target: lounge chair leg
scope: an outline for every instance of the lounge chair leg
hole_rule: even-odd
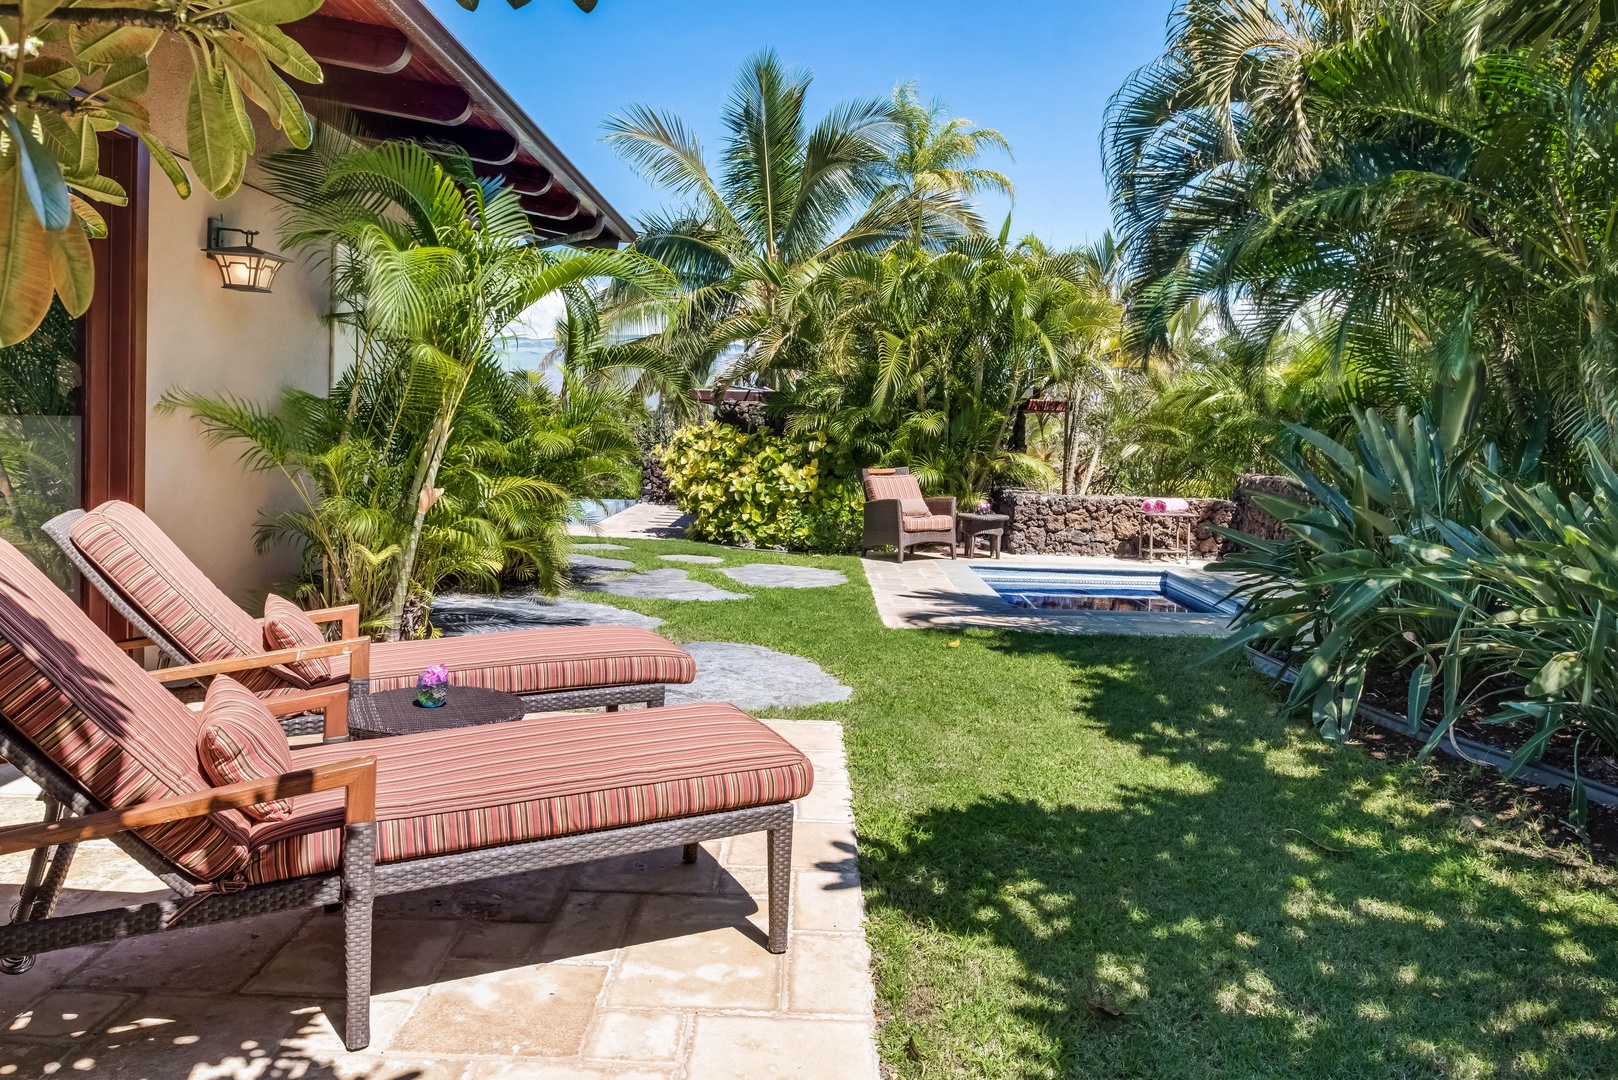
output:
[[[686,864],[693,864],[697,862],[699,856],[700,844],[696,843],[690,843],[683,846],[682,857],[682,862]]]
[[[345,826],[344,853],[342,872],[346,986],[346,997],[343,1039],[348,1050],[357,1051],[365,1048],[370,1042],[369,1018],[373,924],[375,827],[374,822]]]
[[[791,904],[792,875],[791,870],[792,827],[790,822],[783,827],[769,830],[767,834],[768,882],[768,950],[773,953],[786,953],[788,946],[788,935]]]
[[[43,848],[35,849],[13,913],[13,923],[22,923],[49,918],[69,870],[77,844],[59,844],[53,849]],[[0,958],[0,974],[20,975],[30,970],[35,961],[35,955],[20,955]],[[50,823],[61,817],[62,805],[49,795],[40,795],[45,804],[44,821]]]

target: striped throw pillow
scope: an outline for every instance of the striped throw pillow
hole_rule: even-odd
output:
[[[266,647],[271,651],[285,649],[313,647],[326,643],[320,627],[295,604],[273,593],[266,596],[264,615],[264,636]],[[331,663],[326,657],[280,665],[304,683],[305,688],[329,681],[332,677]]]
[[[202,726],[198,734],[198,755],[202,772],[215,785],[226,785],[278,775],[292,770],[289,746],[283,730],[261,700],[251,691],[226,675],[214,677],[205,697]],[[245,815],[259,821],[284,821],[291,817],[292,803],[284,798],[241,808]]]

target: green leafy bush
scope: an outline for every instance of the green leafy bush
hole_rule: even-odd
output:
[[[681,508],[695,517],[688,531],[692,537],[714,542],[830,552],[852,551],[862,530],[863,494],[849,462],[819,438],[778,436],[768,431],[746,432],[726,424],[711,423],[678,431],[661,452],[671,491]]]

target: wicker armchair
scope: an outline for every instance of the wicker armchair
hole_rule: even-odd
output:
[[[865,490],[864,529],[861,545],[862,553],[879,547],[892,546],[896,548],[898,561],[902,563],[907,549],[928,543],[947,544],[951,559],[956,558],[957,510],[955,497],[924,498],[917,482],[906,467],[890,468],[861,470],[861,479]]]

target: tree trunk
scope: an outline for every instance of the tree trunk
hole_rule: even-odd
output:
[[[1097,439],[1094,451],[1086,468],[1082,482],[1079,487],[1078,496],[1086,495],[1100,461],[1102,449],[1101,441]]]
[[[406,547],[402,554],[393,595],[390,605],[385,640],[392,642],[399,640],[402,632],[403,613],[408,599],[414,564],[425,517],[434,500],[428,495],[435,490],[436,476],[446,449],[450,430],[452,409],[447,401],[445,407],[434,424],[413,489],[416,509]]]

